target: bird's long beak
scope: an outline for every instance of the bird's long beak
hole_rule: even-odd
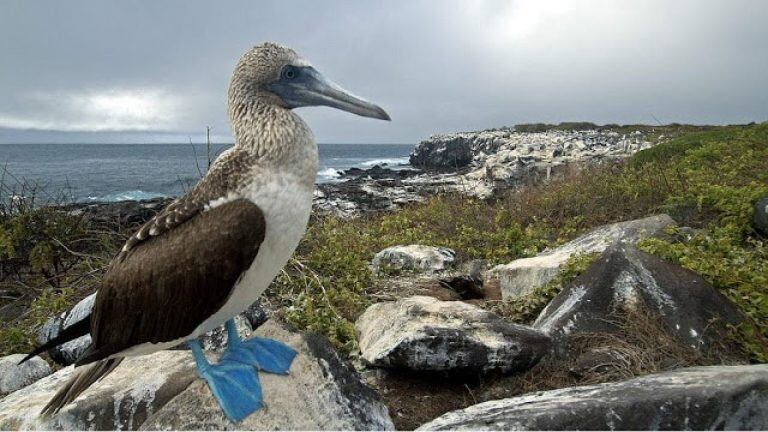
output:
[[[289,104],[293,107],[308,106],[327,106],[339,109],[362,116],[390,121],[390,116],[379,106],[352,94],[326,78],[312,67],[302,67],[295,79],[288,81],[282,81],[272,85],[271,89],[277,93]]]

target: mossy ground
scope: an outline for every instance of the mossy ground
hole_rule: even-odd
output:
[[[388,278],[376,278],[367,266],[375,253],[390,245],[417,243],[456,249],[460,261],[482,257],[493,264],[528,256],[571,239],[596,226],[666,212],[683,224],[702,231],[691,238],[677,235],[678,241],[648,240],[641,245],[646,250],[672,260],[699,273],[730,297],[754,322],[733,332],[752,360],[765,361],[767,351],[764,342],[768,332],[768,244],[751,229],[752,206],[759,197],[768,194],[768,123],[748,126],[721,127],[702,132],[688,132],[622,162],[613,162],[573,169],[546,183],[503,192],[486,202],[459,195],[439,195],[396,212],[370,215],[350,220],[333,217],[314,217],[295,255],[268,291],[267,299],[282,317],[301,328],[325,334],[343,353],[353,353],[357,345],[353,328],[354,319],[387,288]],[[14,319],[3,323],[0,332],[0,354],[16,351],[31,344],[35,326],[40,323]],[[556,283],[540,290],[517,304],[493,305],[516,319],[529,320],[558,290],[572,272]],[[34,296],[55,311],[82,295],[82,284],[66,282],[62,286],[39,289]],[[89,250],[88,255],[109,256],[120,244],[112,237],[99,240],[97,251]],[[95,263],[63,249],[63,261],[77,261],[81,267]],[[88,270],[75,266],[66,275],[87,274],[98,276],[98,267]],[[75,246],[78,230],[74,229],[60,242]],[[12,214],[3,223],[12,223]]]

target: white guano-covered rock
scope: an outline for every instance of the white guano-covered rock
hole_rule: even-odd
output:
[[[676,225],[675,221],[667,215],[662,214],[641,219],[623,222],[602,226],[557,248],[543,252],[534,257],[515,260],[508,264],[499,265],[491,269],[487,274],[487,283],[498,283],[503,299],[507,300],[528,294],[533,290],[549,282],[557,276],[561,268],[573,255],[592,253],[601,253],[614,243],[634,244],[643,238],[660,236],[664,235],[664,229]]]
[[[528,369],[550,350],[550,341],[547,335],[528,327],[509,323],[492,313],[467,303],[456,301],[441,301],[427,296],[415,296],[392,302],[377,303],[369,307],[357,321],[355,327],[363,360],[375,366],[415,370],[446,371],[481,373],[492,371],[509,372]]]
[[[380,402],[376,393],[361,382],[359,378],[348,365],[341,360],[325,339],[319,337],[289,332],[272,321],[268,321],[255,332],[258,336],[273,338],[286,343],[298,352],[288,376],[260,373],[259,375],[266,407],[255,412],[238,424],[233,424],[227,420],[203,380],[196,381],[158,411],[141,426],[141,430],[390,430],[394,428],[386,407]]]
[[[641,251],[629,245],[615,245],[608,249],[584,272],[553,298],[538,317],[533,326],[549,335],[558,342],[575,333],[600,333],[617,331],[616,315],[633,311],[651,313],[661,327],[678,340],[681,345],[704,352],[727,331],[726,326],[736,326],[744,320],[743,316],[731,301],[698,275],[677,265]]]
[[[377,253],[372,260],[372,268],[375,273],[386,273],[392,271],[412,271],[432,273],[445,270],[452,266],[455,260],[455,253],[452,249],[421,245],[400,245],[387,248]]]
[[[534,393],[512,398],[490,401],[447,413],[422,426],[417,430],[763,430],[768,429],[768,365],[751,365],[747,366],[719,366],[688,368],[640,377],[625,381],[587,386],[573,387]]]
[[[26,356],[23,354],[14,354],[0,358],[0,397],[25,387],[48,375],[52,372],[50,367],[41,357],[35,356],[21,365],[17,364]]]
[[[185,388],[196,378],[194,363],[190,354],[184,351],[164,351],[149,355],[127,359],[110,374],[93,385],[72,403],[66,406],[57,414],[42,418],[39,413],[61,385],[67,381],[75,371],[71,365],[3,398],[0,402],[0,430],[124,430],[137,429],[145,419]]]
[[[254,333],[260,336],[273,338],[290,344],[298,353],[287,376],[259,373],[266,408],[257,411],[238,424],[229,423],[211,393],[206,382],[198,377],[191,354],[185,350],[162,351],[149,355],[125,359],[112,373],[96,383],[58,413],[47,418],[39,415],[42,408],[75,371],[71,365],[0,400],[0,430],[134,430],[138,429],[161,430],[385,430],[394,428],[386,407],[379,400],[377,394],[363,384],[350,367],[341,360],[325,339],[315,336],[289,332],[273,321],[267,321]],[[216,352],[207,352],[209,360],[216,361]]]

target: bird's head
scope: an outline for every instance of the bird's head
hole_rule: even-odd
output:
[[[230,99],[240,100],[254,98],[289,109],[310,106],[328,106],[350,112],[362,116],[385,120],[390,120],[389,115],[380,107],[348,92],[322,75],[292,49],[271,43],[264,43],[250,49],[240,59],[235,69],[230,87]]]

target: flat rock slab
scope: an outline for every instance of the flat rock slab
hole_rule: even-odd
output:
[[[496,266],[487,273],[487,283],[499,285],[504,300],[512,299],[529,293],[536,288],[545,284],[555,278],[560,271],[561,266],[571,257],[578,254],[593,253],[600,253],[615,243],[634,244],[642,238],[664,235],[664,229],[671,226],[676,226],[676,222],[669,216],[662,214],[641,219],[623,222],[602,226],[555,249],[543,252],[534,257],[515,260],[508,264]]]
[[[528,369],[550,350],[550,338],[543,333],[528,327],[509,323],[492,313],[467,303],[456,301],[441,301],[427,296],[415,296],[392,302],[377,303],[369,307],[357,321],[355,326],[363,359],[374,366],[433,371],[447,371],[481,373],[492,371],[509,372]]]
[[[53,416],[42,417],[38,414],[55,393],[57,389],[67,381],[75,371],[72,366],[65,368],[3,398],[0,402],[0,430],[126,430],[137,429],[143,421],[196,379],[193,360],[189,353],[178,351],[163,351],[149,355],[126,359],[112,373],[93,385],[74,401]]]
[[[106,430],[167,429],[180,430],[211,429],[230,430],[319,429],[344,430],[394,429],[387,409],[378,399],[377,394],[361,383],[358,377],[336,354],[325,339],[287,331],[271,320],[259,328],[257,334],[286,342],[299,352],[288,376],[260,374],[266,408],[256,412],[239,424],[232,424],[225,417],[204,381],[198,378],[193,359],[188,351],[172,350],[126,359],[110,374],[95,384],[57,414],[43,419],[39,414],[42,408],[75,371],[72,366],[63,369],[5,397],[0,400],[0,430]],[[213,361],[218,354],[209,352],[209,356]]]
[[[27,355],[23,354],[13,354],[0,358],[0,396],[4,396],[15,391],[27,386],[44,377],[50,375],[52,371],[50,367],[42,358],[35,356],[21,365],[17,364]]]
[[[418,430],[684,430],[763,430],[768,428],[768,365],[750,365],[746,366],[720,366],[688,368],[636,378],[625,381],[597,385],[565,388],[483,403],[448,413],[418,428]]]
[[[359,378],[338,356],[326,341],[318,337],[289,332],[270,320],[258,329],[255,334],[279,340],[288,344],[298,352],[288,376],[260,373],[260,378],[266,407],[257,411],[238,424],[228,422],[204,381],[197,380],[148,419],[140,428],[146,430],[390,430],[394,428],[386,407],[380,402],[376,393],[361,382]]]
[[[431,273],[438,272],[448,269],[454,263],[456,253],[451,249],[422,245],[401,245],[387,248],[377,253],[374,257],[371,264],[374,273],[386,273],[394,271],[414,271]]]
[[[614,330],[611,315],[615,310],[635,310],[640,306],[659,316],[661,325],[678,339],[682,344],[698,350],[706,350],[713,338],[719,337],[717,330],[722,329],[724,324],[737,324],[743,320],[743,316],[729,300],[695,273],[627,245],[615,245],[608,250],[582,274],[561,291],[547,306],[534,323],[534,327],[550,335],[556,340],[577,332],[601,332]]]

